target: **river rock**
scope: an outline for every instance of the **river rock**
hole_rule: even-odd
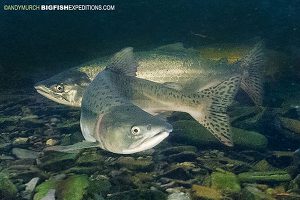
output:
[[[238,177],[241,182],[287,182],[291,180],[292,179],[290,175],[285,171],[281,170],[278,170],[274,171],[256,172],[246,172],[238,174]]]
[[[182,152],[168,156],[168,161],[173,162],[184,162],[195,161],[197,157],[197,154],[195,152],[191,151],[185,151],[183,152]]]
[[[13,147],[12,152],[17,158],[22,159],[34,159],[38,158],[39,153],[31,150],[19,148],[14,148]]]
[[[205,186],[197,185],[193,185],[192,188],[192,195],[195,199],[212,200],[219,200],[223,199],[222,193],[218,190],[213,188],[210,188]]]
[[[279,119],[281,123],[282,126],[287,129],[295,133],[300,137],[300,121],[298,120],[288,118],[284,117],[279,117]]]
[[[135,186],[140,188],[141,187],[145,187],[143,186],[148,187],[152,184],[151,183],[157,175],[155,173],[141,172],[140,173],[136,173],[133,177],[132,175],[132,182]]]
[[[10,143],[0,143],[0,152],[7,152],[8,151],[12,148],[12,144]]]
[[[210,132],[196,121],[188,120],[181,120],[183,121],[178,121],[173,124],[174,131],[172,135],[170,135],[170,140],[175,142],[187,144],[192,145],[203,148],[203,146],[218,146],[223,147],[224,145],[217,140]],[[236,128],[232,127],[232,134],[233,142],[236,148],[262,150],[266,149],[268,142],[265,136],[259,133]]]
[[[0,116],[0,124],[5,125],[6,125],[10,124],[14,122],[16,123],[22,118],[19,116]]]
[[[9,176],[3,173],[0,173],[0,196],[2,200],[11,200],[16,199],[17,192],[17,188],[16,187],[8,177]]]
[[[176,192],[174,193],[173,193],[169,195],[168,194],[167,200],[191,200],[191,198],[189,194],[182,192]]]
[[[106,196],[112,186],[110,182],[108,177],[103,175],[92,175],[89,179],[89,186],[87,188],[87,193],[91,195],[95,194],[99,194],[99,193],[105,196]]]
[[[59,183],[58,188],[56,188],[57,192],[57,195],[59,199],[70,200],[82,200],[84,196],[89,185],[89,181],[87,176],[85,175],[75,175],[70,177],[69,177]]]
[[[167,195],[164,193],[158,190],[146,189],[134,189],[129,191],[114,193],[112,194],[107,196],[106,200],[121,200],[119,199],[128,200],[143,200],[147,199],[156,200],[162,200],[167,198]]]
[[[160,153],[165,155],[168,156],[173,154],[177,154],[185,151],[192,152],[196,153],[197,151],[197,147],[193,146],[173,146],[175,147],[170,147],[165,149],[160,152]]]
[[[55,189],[50,189],[48,192],[41,200],[56,200],[56,199],[55,195],[56,191]]]
[[[26,186],[25,191],[23,193],[23,198],[28,199],[32,199],[34,191],[38,182],[41,179],[38,177],[36,177],[32,179],[27,183],[25,184]]]
[[[40,159],[40,162],[39,167],[51,171],[58,171],[63,169],[67,169],[74,165],[77,157],[77,154],[75,153],[71,153],[53,152],[49,152],[48,154]]]
[[[257,188],[255,187],[250,186],[246,186],[242,191],[241,199],[242,197],[242,199],[253,200],[276,200],[273,197],[263,192]]]
[[[184,166],[180,166],[176,165],[177,166],[172,166],[172,168],[165,172],[160,176],[165,177],[172,179],[183,180],[188,180],[192,178],[191,174],[190,173],[188,168],[187,170]]]
[[[79,155],[76,161],[77,164],[83,166],[101,165],[102,165],[104,161],[104,158],[96,149],[92,148],[94,149],[90,149],[86,150]]]
[[[47,180],[36,187],[36,192],[33,199],[36,200],[40,200],[48,194],[49,190],[54,189],[58,186],[57,185],[58,181],[54,179],[51,179]]]
[[[253,169],[257,171],[267,171],[272,170],[275,168],[273,167],[269,164],[267,160],[263,159],[264,160],[261,160],[254,165]]]
[[[29,138],[25,137],[18,137],[14,139],[13,144],[15,146],[21,146],[25,145],[29,143]]]
[[[91,167],[85,166],[79,166],[75,165],[75,166],[66,170],[65,169],[65,173],[67,173],[84,174],[90,175],[98,171],[99,171],[103,170],[102,166],[98,165],[100,166],[89,166]]]
[[[71,200],[82,200],[84,196],[89,185],[89,181],[87,176],[85,175],[74,175],[67,178],[68,179],[60,180],[50,179],[37,186],[36,190],[36,194],[34,196],[34,200],[40,200],[44,198],[49,192],[50,190],[54,190],[56,191],[56,195],[58,199]]]
[[[116,162],[120,167],[125,167],[131,170],[136,170],[145,171],[153,169],[154,165],[154,162],[153,162],[151,157],[143,158],[137,158],[137,159],[132,157],[126,156],[128,157],[121,156],[123,157],[118,158]]]
[[[266,117],[266,116],[268,113],[264,107],[262,110],[262,108],[255,106],[248,107],[246,106],[244,107],[234,107],[232,112],[229,113],[230,117],[231,124],[235,127],[245,129],[258,129],[260,125],[262,125],[264,117]]]
[[[51,139],[51,138],[47,140],[46,143],[47,146],[53,146],[59,143],[58,142],[58,141],[54,139]]]
[[[222,191],[229,194],[236,194],[240,192],[241,188],[239,181],[236,175],[235,174],[230,172],[225,171],[223,172],[213,172],[211,175],[211,187]]]

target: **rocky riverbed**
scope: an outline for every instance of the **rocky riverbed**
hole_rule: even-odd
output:
[[[231,148],[223,146],[205,129],[186,114],[174,113],[169,119],[174,127],[173,133],[163,142],[153,149],[132,155],[121,155],[113,154],[97,148],[93,148],[70,153],[44,152],[44,147],[56,145],[69,145],[83,140],[79,127],[80,110],[59,105],[46,99],[32,91],[2,91],[0,96],[0,195],[2,200],[17,199],[30,199],[39,200],[52,199],[79,200],[83,199],[98,200],[166,199],[171,200],[208,199],[247,199],[251,200],[266,199],[300,199],[300,153],[295,151],[298,147],[300,136],[299,126],[300,122],[299,108],[295,98],[300,99],[300,94],[296,93],[283,99],[279,106],[259,108],[239,100],[230,108],[233,136],[235,147]]]

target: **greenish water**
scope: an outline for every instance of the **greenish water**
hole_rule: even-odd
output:
[[[300,44],[299,36],[300,14],[300,2],[296,0],[288,1],[278,0],[230,1],[187,1],[183,0],[175,1],[87,1],[45,1],[44,4],[90,4],[115,5],[115,11],[4,11],[1,6],[0,17],[0,190],[0,199],[40,199],[44,197],[60,199],[131,199],[170,199],[300,199],[300,156],[298,151],[300,139]],[[264,40],[265,63],[263,67],[263,104],[258,109],[244,91],[239,90],[232,105],[228,108],[235,147],[225,147],[206,129],[185,113],[175,113],[167,119],[173,126],[173,132],[162,142],[153,149],[135,154],[125,155],[114,154],[99,148],[92,148],[71,153],[45,152],[44,148],[56,145],[70,145],[84,140],[80,127],[80,108],[74,108],[58,104],[38,94],[33,87],[37,82],[44,80],[58,73],[94,59],[112,55],[124,47],[131,46],[137,51],[150,51],[160,46],[177,42],[182,42],[186,48],[193,48],[205,59],[215,62],[222,59],[229,63],[235,62],[240,59],[251,49],[253,41]],[[41,4],[40,2],[24,1],[3,2],[0,4]]]

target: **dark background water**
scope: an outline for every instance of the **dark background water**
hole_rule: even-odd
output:
[[[92,1],[75,0],[53,1],[13,1],[1,0],[0,27],[0,87],[9,87],[30,86],[42,77],[48,77],[64,69],[99,56],[109,54],[126,46],[133,46],[138,49],[148,49],[163,44],[180,41],[188,45],[196,46],[220,42],[239,42],[258,37],[264,38],[268,47],[275,49],[280,49],[288,52],[300,46],[300,0],[294,0],[192,0],[166,0],[140,1],[132,0],[128,1],[120,0]],[[3,11],[3,4],[42,4],[47,4],[106,4],[115,5],[116,11]],[[196,33],[208,36],[204,39],[191,33]]]

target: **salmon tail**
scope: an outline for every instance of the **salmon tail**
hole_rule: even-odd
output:
[[[213,134],[219,141],[228,146],[233,146],[233,143],[231,133],[229,116],[227,114],[227,109],[232,103],[240,85],[241,77],[239,76],[235,76],[217,85],[203,90],[198,93],[203,97],[207,99],[207,104],[204,105],[207,107],[202,108],[201,113],[197,112],[194,113],[193,117]]]
[[[241,87],[249,96],[252,100],[257,106],[261,106],[263,101],[263,72],[262,67],[264,64],[265,59],[264,56],[264,43],[260,40],[255,46],[239,63],[243,71],[243,74],[241,82]]]

